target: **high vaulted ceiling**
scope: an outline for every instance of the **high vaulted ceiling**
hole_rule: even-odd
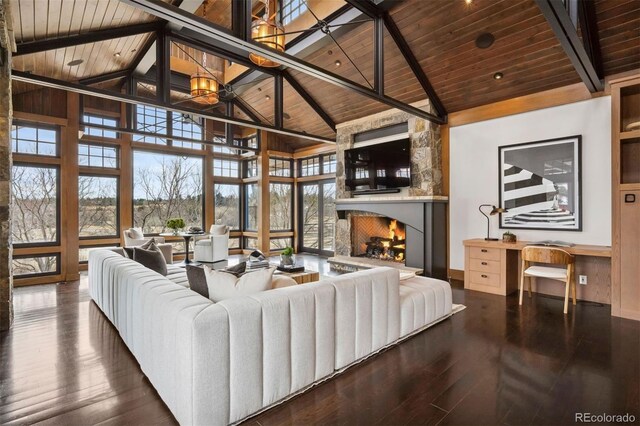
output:
[[[535,0],[434,0],[377,1],[380,7],[387,10],[448,113],[580,82],[580,77]],[[69,46],[59,47],[55,42],[65,38],[94,34],[98,31],[156,22],[162,24],[156,17],[118,0],[11,0],[13,25],[18,51],[38,41],[52,41],[53,50],[17,55],[12,62],[15,70],[72,82],[125,70],[133,71],[154,38],[154,33],[149,32]],[[296,45],[306,44],[294,56],[366,87],[374,85],[374,25],[369,17],[361,13],[351,24],[332,30],[337,44],[327,35],[311,42],[309,37]],[[640,68],[640,0],[595,0],[594,5],[604,76]],[[288,73],[336,124],[389,109],[388,105],[290,68]],[[274,77],[266,74],[254,74],[237,80],[239,65],[230,63],[220,56],[219,61],[232,84],[235,96],[245,105],[245,112],[235,108],[234,116],[244,119],[258,118],[262,123],[274,124]],[[427,98],[426,93],[386,29],[384,35],[384,94],[406,104]],[[286,79],[284,85],[284,128],[330,138],[335,137],[335,132]],[[208,0],[204,9],[200,0],[171,1],[201,17],[206,11],[206,19],[225,28],[231,28],[231,0]],[[171,65],[174,71],[188,75],[190,64],[197,69],[197,65],[189,56],[201,57],[201,49],[183,45],[191,54],[186,56],[173,47]],[[340,9],[344,14],[349,8],[343,0],[307,0],[320,19],[331,18],[331,13]],[[481,33],[492,33],[496,40],[487,50],[476,47],[475,40]],[[286,137],[287,142],[297,147],[309,146],[313,141]],[[297,21],[311,24],[316,20],[306,11]],[[109,85],[119,91],[123,82],[121,75]],[[69,61],[83,59],[79,66],[68,66]],[[501,72],[505,78],[494,80],[493,74]],[[290,31],[297,25],[295,21],[286,27]]]

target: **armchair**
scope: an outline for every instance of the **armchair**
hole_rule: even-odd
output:
[[[212,225],[209,231],[210,235],[200,238],[196,237],[194,244],[194,260],[200,262],[216,262],[229,259],[228,258],[229,227],[225,225]]]
[[[173,263],[173,246],[169,243],[165,243],[164,237],[152,236],[154,237],[145,237],[141,228],[130,228],[123,231],[124,243],[124,247],[137,247],[142,245],[152,238],[155,240],[168,265]]]

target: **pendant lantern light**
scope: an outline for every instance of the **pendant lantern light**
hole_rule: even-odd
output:
[[[265,0],[265,13],[263,17],[253,21],[251,29],[251,36],[254,41],[262,44],[279,52],[284,52],[285,39],[284,28],[276,19],[278,14],[276,5],[277,0]],[[280,64],[257,54],[252,53],[248,56],[252,62],[261,67],[278,67]]]

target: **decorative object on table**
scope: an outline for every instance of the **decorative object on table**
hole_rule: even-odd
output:
[[[266,268],[270,266],[267,258],[262,252],[258,250],[254,250],[249,256],[246,261],[246,271]]]
[[[292,247],[285,247],[282,251],[280,255],[280,266],[289,266],[291,267],[295,265],[295,258]]]
[[[167,220],[166,224],[167,228],[171,229],[173,233],[173,235],[178,235],[180,230],[184,228],[186,226],[185,221],[181,218],[173,218],[168,220]]]
[[[299,266],[293,265],[279,265],[276,267],[278,271],[289,273],[303,272],[305,271],[305,267],[303,265]]]
[[[503,234],[503,242],[510,243],[514,243],[518,240],[517,239],[516,235],[508,231],[504,233]]]
[[[192,226],[188,228],[187,232],[193,234],[203,234],[204,232],[202,228],[200,227],[194,226]]]
[[[500,214],[500,227],[510,229],[529,229],[582,231],[581,186],[581,135],[560,138],[499,147],[500,172],[499,177],[499,203],[508,209],[508,214]]]
[[[486,217],[487,221],[487,236],[484,240],[491,241],[498,241],[498,238],[491,238],[490,235],[490,220],[489,216],[485,213],[483,212],[482,208],[485,207],[491,207],[492,209],[489,214],[494,215],[500,213],[506,213],[508,210],[489,204],[483,204],[479,206],[478,210]]]
[[[629,131],[636,130],[640,129],[640,121],[636,121],[626,125],[625,130],[625,131]]]

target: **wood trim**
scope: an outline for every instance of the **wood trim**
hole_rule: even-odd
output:
[[[62,161],[60,157],[48,157],[26,154],[16,153],[12,153],[13,164],[20,163],[30,164],[49,165],[54,165],[58,166],[61,165]],[[60,132],[60,138],[62,143],[63,133],[63,128]]]
[[[268,150],[268,155],[271,157],[275,157],[288,159],[292,159],[294,158],[294,154],[286,152],[273,150]]]
[[[455,112],[449,114],[448,119],[449,126],[453,127],[522,113],[547,108],[568,104],[599,97],[607,95],[604,92],[590,93],[583,83],[577,83],[572,85],[514,98],[503,101]]]
[[[60,245],[50,246],[39,246],[27,247],[13,246],[13,255],[15,256],[38,255],[42,254],[43,255],[49,254],[60,253],[63,251],[63,247]]]
[[[26,121],[40,123],[51,124],[59,126],[68,126],[68,120],[64,118],[60,118],[51,116],[36,114],[23,112],[13,110],[13,120]]]
[[[329,179],[333,179],[337,178],[335,173],[331,173],[331,174],[320,175],[308,176],[294,178],[296,182],[303,182],[316,181]]]
[[[465,277],[464,270],[450,269],[449,269],[449,279],[454,280],[464,281],[464,275]]]
[[[269,185],[270,179],[269,172],[268,133],[260,129],[261,135],[260,153],[258,157],[258,187],[259,195],[258,206],[257,247],[264,253],[270,253],[270,196]]]
[[[309,157],[321,154],[335,153],[337,148],[335,144],[326,144],[322,143],[324,144],[315,145],[312,147],[300,149],[295,151],[292,158],[297,159]]]
[[[213,152],[213,148],[209,146],[205,147],[206,154],[204,158],[203,170],[204,178],[203,194],[204,210],[204,230],[207,231],[215,222],[215,193],[214,191],[215,179],[213,175],[213,163],[214,157]],[[205,122],[205,132],[206,130],[206,124]]]
[[[62,265],[61,271],[65,281],[69,281],[79,279],[79,272],[78,268],[79,260],[79,216],[78,183],[79,172],[78,159],[78,138],[80,107],[80,96],[76,93],[67,92],[67,108],[68,126],[62,129],[60,152],[62,161],[60,170],[61,176],[60,180],[62,188],[61,194],[60,221],[61,244],[63,248],[61,255]]]
[[[34,285],[61,283],[65,281],[65,280],[62,274],[58,274],[54,275],[49,275],[33,277],[26,277],[22,278],[13,276],[13,287],[20,287]]]
[[[120,147],[119,154],[120,180],[119,178],[120,210],[120,231],[121,239],[120,244],[124,247],[124,237],[122,233],[122,229],[127,229],[133,227],[133,167],[132,134],[121,134],[122,143]],[[126,127],[129,119],[127,112],[127,104],[121,104],[120,127]]]
[[[79,166],[79,175],[88,175],[111,176],[120,176],[120,169],[102,168],[97,167],[93,167]]]
[[[97,115],[105,117],[118,118],[118,120],[121,116],[121,113],[119,112],[104,110],[98,108],[83,106],[83,110],[80,112],[85,113],[92,115]]]

